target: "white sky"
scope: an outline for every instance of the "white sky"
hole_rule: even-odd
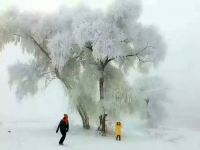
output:
[[[171,87],[169,92],[173,102],[169,110],[171,115],[171,121],[181,126],[189,125],[192,126],[196,126],[196,127],[200,125],[200,119],[199,112],[200,104],[199,100],[200,94],[199,92],[200,88],[200,64],[199,53],[200,45],[198,40],[200,39],[200,1],[198,0],[148,0],[148,4],[143,0],[144,6],[142,18],[142,21],[148,24],[154,24],[159,27],[166,40],[168,48],[168,53],[164,62],[162,63],[157,71],[157,73],[165,79],[169,83]]]
[[[154,73],[159,75],[165,79],[170,86],[169,95],[171,97],[172,101],[168,108],[169,112],[169,121],[171,121],[171,125],[182,126],[200,126],[200,119],[199,112],[200,104],[199,100],[200,96],[200,62],[199,55],[200,46],[199,42],[200,36],[200,0],[143,0],[143,11],[141,21],[146,24],[152,24],[157,26],[165,39],[168,47],[168,52],[165,61],[161,63],[161,64]],[[72,7],[81,4],[87,4],[94,8],[105,8],[113,0],[40,0],[0,0],[0,10],[4,10],[12,4],[16,4],[21,10],[34,10],[48,12],[56,11],[59,6],[64,3]],[[7,52],[0,54],[0,72],[1,76],[0,81],[0,93],[1,97],[0,101],[0,105],[7,105],[2,109],[0,111],[0,117],[8,108],[12,108],[10,100],[15,98],[11,93],[7,85],[7,81],[6,65],[14,62],[18,58],[23,58],[17,51],[14,52],[15,47],[9,47]],[[57,102],[52,100],[52,107]],[[50,95],[52,99],[56,97]],[[64,97],[60,99],[64,101]],[[12,107],[16,107],[14,103]],[[53,95],[56,95],[55,90]],[[63,102],[58,103],[63,105]],[[57,107],[58,111],[61,108]],[[15,55],[10,56],[11,53]]]
[[[114,0],[102,0],[104,1],[98,0],[0,0],[1,3],[0,8],[0,9],[4,10],[8,7],[12,5],[14,5],[18,7],[19,9],[24,10],[30,10],[46,12],[51,12],[56,11],[58,7],[62,5],[66,5],[69,7],[74,7],[79,5],[84,4],[91,7],[91,8],[98,9],[96,8],[101,8],[101,9],[106,7]]]

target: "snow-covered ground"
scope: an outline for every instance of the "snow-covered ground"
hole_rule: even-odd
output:
[[[54,122],[10,122],[8,123],[0,123],[0,150],[57,150],[61,149],[78,150],[200,150],[200,130],[194,129],[171,129],[167,128],[151,129],[139,129],[130,131],[125,131],[125,134],[121,142],[115,141],[114,136],[110,135],[106,137],[99,136],[93,128],[89,131],[84,130],[79,126],[70,125],[70,132],[66,135],[65,146],[59,146],[58,143],[60,135],[55,132],[57,124]]]

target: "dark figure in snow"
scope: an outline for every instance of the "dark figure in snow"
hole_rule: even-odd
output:
[[[56,131],[56,134],[60,128],[60,131],[62,135],[62,136],[59,142],[59,145],[63,145],[64,139],[65,141],[66,133],[67,131],[68,133],[69,127],[68,115],[66,114],[64,114],[64,116],[62,120],[60,122]]]
[[[102,130],[102,115],[100,115],[99,118],[99,124],[100,124],[97,130],[100,131]]]
[[[106,120],[107,114],[104,114],[99,116],[99,121],[100,125],[99,126],[97,129],[98,132],[99,130],[99,134],[101,134],[103,136],[107,135],[106,134]]]
[[[105,136],[106,136],[106,120],[107,114],[104,114],[102,118],[102,135]]]

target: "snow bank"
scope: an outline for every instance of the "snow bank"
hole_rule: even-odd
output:
[[[44,149],[53,150],[65,149],[76,150],[112,150],[112,149],[119,150],[129,150],[133,149],[142,150],[187,150],[189,149],[194,150],[199,150],[200,146],[199,140],[200,138],[200,130],[184,129],[171,129],[167,128],[151,129],[144,129],[141,133],[139,130],[137,134],[129,134],[126,130],[127,133],[125,137],[123,137],[121,142],[115,141],[114,136],[103,137],[98,135],[94,129],[88,131],[84,130],[79,126],[75,126],[71,125],[70,130],[66,138],[64,147],[57,145],[61,134],[56,134],[55,130],[56,130],[57,123],[55,122],[14,122],[12,123],[5,123],[0,126],[0,149],[3,150],[46,150]]]

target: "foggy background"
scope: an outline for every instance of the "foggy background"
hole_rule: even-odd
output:
[[[168,48],[165,60],[155,69],[151,73],[161,77],[168,83],[168,93],[170,100],[166,105],[168,115],[166,119],[166,124],[175,127],[191,127],[196,128],[200,126],[200,100],[199,102],[200,94],[199,90],[200,88],[200,61],[199,57],[200,53],[199,51],[200,47],[199,41],[200,37],[200,1],[196,0],[143,0],[143,9],[140,21],[147,25],[153,25],[157,26],[165,41]],[[21,101],[17,101],[14,94],[8,84],[7,66],[14,63],[18,60],[23,61],[27,61],[27,58],[20,52],[20,48],[9,44],[4,51],[0,53],[0,122],[5,120],[9,121],[13,120],[44,119],[42,118],[49,119],[59,117],[65,112],[71,111],[67,107],[67,100],[64,94],[65,94],[60,84],[55,79],[47,89],[40,92],[35,96]],[[82,3],[88,5],[94,9],[105,9],[113,0],[64,0],[66,2],[54,0],[43,0],[41,3],[40,0],[0,0],[0,12],[14,4],[22,10],[32,10],[41,11],[49,13],[56,11],[59,6],[63,4],[73,7]]]

